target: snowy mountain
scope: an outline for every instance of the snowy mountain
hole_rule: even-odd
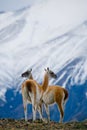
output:
[[[50,67],[58,76],[57,80],[51,80],[50,84],[60,85],[66,88],[69,92],[69,99],[66,105],[65,112],[65,116],[64,121],[75,120],[83,120],[87,118],[87,61],[87,22],[83,16],[81,19],[74,21],[73,18],[67,19],[70,16],[63,17],[60,13],[61,9],[57,8],[58,4],[57,5],[57,0],[47,0],[42,3],[36,4],[31,7],[22,9],[14,12],[1,13],[0,16],[0,118],[8,117],[15,118],[23,118],[24,115],[23,110],[21,92],[21,83],[25,80],[20,77],[22,72],[29,68],[33,68],[33,77],[40,83],[42,82],[44,73],[44,67]],[[59,120],[59,112],[57,111],[56,104],[50,108],[51,114],[51,119],[57,121]],[[29,105],[29,118],[32,118],[31,105]],[[62,13],[66,13],[66,8]],[[44,114],[46,116],[45,111]],[[58,117],[57,114],[55,114],[58,113]]]

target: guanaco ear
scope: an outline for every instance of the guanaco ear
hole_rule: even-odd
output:
[[[49,67],[47,67],[48,72],[49,71]]]
[[[32,67],[30,70],[31,73],[32,69]]]
[[[31,72],[32,71],[32,67],[31,69],[29,69],[25,72]]]

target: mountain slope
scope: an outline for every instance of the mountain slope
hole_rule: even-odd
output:
[[[53,2],[53,0],[51,0],[51,3],[48,1],[41,4],[41,3],[25,9],[19,11],[13,12],[4,13],[0,14],[0,71],[0,108],[1,114],[0,112],[0,117],[4,117],[23,118],[23,111],[21,95],[21,84],[23,80],[20,76],[23,71],[29,68],[33,68],[33,75],[36,80],[41,83],[43,79],[43,68],[48,66],[57,73],[59,79],[55,80],[51,80],[50,84],[55,84],[60,85],[67,88],[69,92],[69,99],[66,106],[65,113],[65,121],[72,120],[82,120],[87,118],[87,114],[86,110],[87,106],[86,100],[87,100],[87,53],[87,22],[86,20],[78,22],[75,24],[69,24],[72,20],[68,22],[61,23],[61,17],[55,12],[57,11],[56,4],[57,1]],[[59,120],[59,112],[57,117],[56,115],[57,111],[56,106],[51,107],[51,120]],[[29,108],[30,112],[29,114],[32,118],[31,109],[31,105]],[[54,107],[56,112],[53,114]],[[58,18],[60,19],[58,23]],[[51,17],[50,15],[51,12]]]

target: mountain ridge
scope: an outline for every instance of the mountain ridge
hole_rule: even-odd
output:
[[[1,24],[0,27],[0,68],[1,66],[0,73],[0,85],[1,89],[0,94],[0,110],[1,112],[0,117],[6,117],[19,118],[23,118],[23,110],[21,94],[21,85],[24,80],[20,76],[22,72],[30,68],[34,69],[33,70],[33,74],[34,78],[37,82],[42,83],[43,78],[43,72],[44,67],[50,67],[57,74],[58,78],[57,80],[51,80],[50,83],[51,84],[59,85],[64,87],[69,90],[70,95],[69,100],[67,103],[65,111],[65,117],[64,121],[68,120],[68,121],[76,119],[77,120],[82,120],[87,118],[87,114],[85,110],[86,110],[87,106],[86,102],[87,94],[86,96],[87,91],[86,86],[87,88],[87,69],[86,65],[87,61],[87,43],[86,45],[87,37],[87,20],[85,20],[79,24],[73,26],[65,24],[63,26],[59,23],[55,25],[55,22],[48,24],[52,17],[48,18],[50,10],[48,1],[46,4],[46,9],[49,9],[48,14],[44,14],[43,10],[45,10],[45,4],[36,5],[33,7],[14,12],[10,12],[1,14],[0,19]],[[51,118],[55,121],[59,119],[59,114],[56,118],[56,112],[53,116],[53,110],[57,108],[55,106],[51,108]],[[43,21],[41,16],[37,14],[43,14]],[[30,106],[30,117],[32,117],[31,110]],[[80,100],[81,91],[83,93]],[[17,99],[19,99],[19,103],[16,103]],[[73,99],[75,103],[75,106],[73,106]],[[67,111],[67,110],[69,110],[70,118]],[[54,20],[56,20],[57,14],[56,15]],[[16,112],[17,114],[11,115]],[[55,9],[52,15],[54,15]],[[39,8],[41,10],[39,13]],[[84,103],[85,105],[83,109]],[[50,7],[53,8],[54,6]],[[6,113],[3,112],[6,111]],[[21,107],[21,112],[20,110]]]

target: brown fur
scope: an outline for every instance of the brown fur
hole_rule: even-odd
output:
[[[33,120],[35,120],[35,114],[36,110],[38,110],[40,114],[41,117],[40,117],[43,121],[44,119],[42,117],[42,109],[41,108],[42,104],[42,100],[43,90],[41,86],[34,80],[30,79],[26,80],[26,81],[22,83],[22,94],[24,107],[24,111],[26,114],[24,115],[28,114],[26,113],[27,111],[27,105],[26,104],[28,100],[30,104],[31,102],[33,106],[33,110],[34,112],[33,111],[34,115],[33,113],[34,117]],[[26,119],[27,121],[27,116],[25,116],[25,121]],[[33,94],[31,97],[30,94]],[[38,94],[37,92],[38,90]]]
[[[46,73],[44,77],[44,80],[41,86],[43,90],[43,92],[45,92],[48,86],[49,82],[48,74]]]
[[[33,80],[33,78],[32,74],[31,74],[29,79],[23,82],[22,85],[22,89],[21,87],[23,93],[24,86],[26,86],[26,82],[29,80]],[[30,90],[32,89],[30,88],[29,88]],[[28,84],[28,86],[29,86],[29,85]]]
[[[30,91],[30,93],[34,93],[34,101],[36,98],[36,88],[37,90],[36,86],[38,86],[39,94],[41,94],[41,97],[39,103],[39,108],[41,109],[42,102],[45,103],[45,104],[48,108],[48,105],[52,105],[51,104],[56,102],[59,108],[61,114],[60,121],[62,121],[64,114],[63,106],[65,103],[65,102],[68,98],[68,94],[67,90],[59,86],[48,86],[49,80],[48,74],[46,72],[44,78],[42,85],[38,84],[35,80],[33,80],[32,74],[30,78],[32,79],[30,79],[25,81],[22,85],[22,94],[25,86],[27,89],[27,91],[28,95]],[[30,98],[29,99],[30,101]]]
[[[63,91],[65,95],[64,98],[65,101],[68,97],[68,91],[66,89],[59,86],[48,86],[47,93],[50,93],[48,92],[53,91],[55,93],[55,97],[59,98],[60,101],[60,96],[62,99],[63,95]]]
[[[64,110],[63,105],[64,107],[65,102],[68,98],[68,91],[66,89],[59,86],[48,86],[47,90],[44,94],[42,99],[43,101],[46,105],[50,105],[56,102],[59,108],[61,115],[59,116],[61,116],[60,120],[62,123],[62,121],[64,114]]]
[[[68,96],[68,91],[67,90],[63,88],[65,95],[64,100],[67,100],[69,95]]]
[[[44,77],[43,84],[41,85],[36,82],[33,78],[32,73],[30,77],[30,78],[22,83],[22,92],[25,86],[26,87],[28,88],[26,89],[30,92],[34,92],[35,94],[35,88],[36,90],[35,84],[37,84],[40,92],[43,94],[46,90],[48,86],[48,77],[47,72]]]

